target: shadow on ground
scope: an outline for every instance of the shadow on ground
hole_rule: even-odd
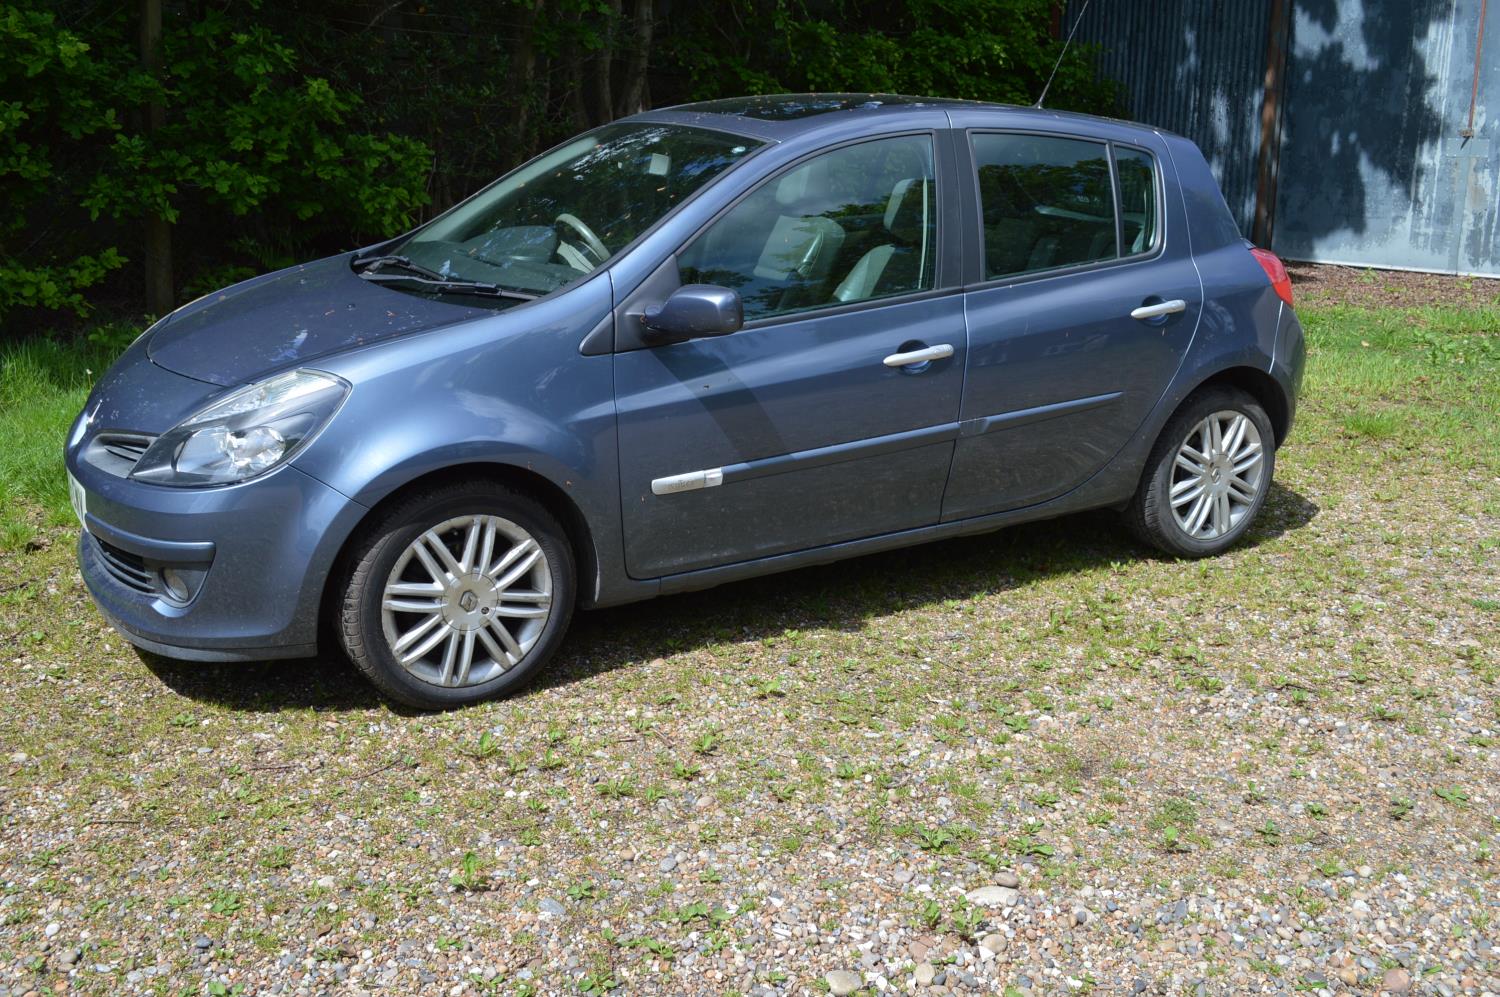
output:
[[[1132,562],[1160,557],[1133,540],[1110,511],[1098,511],[1007,528],[990,534],[928,544],[617,608],[580,613],[559,655],[525,693],[555,688],[643,661],[723,641],[756,640],[794,629],[862,630],[868,619],[949,599],[965,599],[1019,589],[1046,578],[1079,572],[1103,564]],[[237,665],[186,664],[143,654],[146,664],[160,680],[181,695],[235,709],[345,711],[379,707],[382,699],[341,655],[328,653],[316,658]],[[1253,547],[1308,524],[1319,512],[1317,505],[1281,484],[1273,484],[1267,504],[1243,546]]]

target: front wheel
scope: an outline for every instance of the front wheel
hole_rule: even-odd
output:
[[[1142,540],[1168,553],[1192,558],[1216,555],[1229,548],[1245,534],[1264,503],[1271,485],[1275,456],[1274,432],[1265,410],[1251,395],[1231,387],[1213,387],[1193,395],[1167,424],[1150,455],[1138,490],[1126,512],[1127,523]]]
[[[515,689],[533,675],[560,645],[572,613],[576,580],[571,548],[557,520],[532,498],[492,483],[475,481],[435,488],[401,500],[364,534],[351,551],[340,612],[340,638],[352,662],[387,696],[404,704],[424,708],[446,708],[471,703]]]

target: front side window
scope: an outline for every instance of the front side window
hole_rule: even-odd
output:
[[[1111,259],[1119,256],[1108,148],[1106,143],[1067,138],[1018,134],[975,134],[973,140],[983,220],[985,275],[989,279]]]
[[[573,282],[607,261],[679,203],[762,144],[752,139],[704,129],[662,124],[640,123],[604,126],[529,163],[423,227],[390,251],[449,279],[496,284],[508,289],[544,294]]]
[[[741,295],[746,320],[909,293],[933,288],[936,259],[936,198],[932,139],[925,135],[873,140],[827,152],[767,181],[708,228],[678,256],[683,283],[718,284],[736,289]]]

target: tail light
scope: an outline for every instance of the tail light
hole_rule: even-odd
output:
[[[1289,306],[1293,304],[1293,297],[1291,279],[1282,261],[1271,251],[1253,247],[1250,251],[1267,275],[1276,294]]]

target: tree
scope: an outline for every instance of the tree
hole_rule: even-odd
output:
[[[535,153],[584,129],[648,107],[735,94],[817,90],[896,92],[1031,103],[1058,55],[1054,0],[495,0],[484,5],[445,0],[142,0],[132,5],[100,5],[92,0],[12,0],[0,15],[0,322],[47,321],[105,304],[135,313],[146,303],[153,312],[169,307],[172,291],[195,295],[251,273],[394,235],[453,203]],[[1095,78],[1087,51],[1075,45],[1060,67],[1048,105],[1085,110],[1113,108],[1113,89]]]
[[[0,84],[9,98],[0,105],[0,136],[10,150],[0,161],[0,318],[22,308],[88,312],[90,291],[137,252],[143,218],[175,224],[193,252],[195,276],[233,258],[230,246],[244,238],[260,247],[306,245],[329,233],[344,241],[397,231],[409,225],[426,198],[430,152],[418,139],[358,130],[354,120],[361,103],[355,95],[299,71],[296,51],[263,26],[241,24],[213,9],[194,19],[177,10],[163,28],[159,58],[137,63],[124,39],[135,24],[125,13],[88,20],[88,38],[52,10],[25,2],[0,10]]]

